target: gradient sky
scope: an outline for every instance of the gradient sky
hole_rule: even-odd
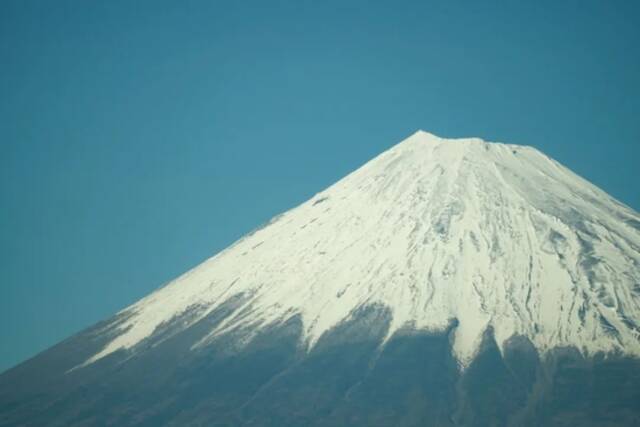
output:
[[[568,1],[494,2],[310,1],[9,1],[0,2],[0,314],[0,372],[90,325],[107,317],[220,250],[273,215],[298,204],[419,128],[446,137],[478,136],[490,140],[535,146],[634,208],[640,210],[640,25],[640,2]]]

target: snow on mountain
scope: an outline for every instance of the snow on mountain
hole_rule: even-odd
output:
[[[299,206],[291,209],[190,271],[121,312],[120,320],[106,327],[118,334],[105,348],[85,362],[89,364],[117,350],[131,349],[169,323],[183,330],[234,297],[243,302],[222,323],[195,346],[204,346],[229,331],[240,332],[246,341],[264,327],[280,324],[299,314],[304,324],[304,344],[310,349],[323,334],[351,316],[355,309],[374,304],[386,305],[393,316],[387,339],[402,327],[441,331],[457,318],[453,350],[462,367],[471,361],[487,328],[492,327],[499,346],[513,335],[525,335],[542,353],[556,347],[573,346],[588,354],[613,351],[640,356],[640,215],[532,147],[483,142],[479,139],[442,139],[421,130]]]

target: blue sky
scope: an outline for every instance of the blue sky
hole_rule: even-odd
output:
[[[128,305],[223,248],[268,218],[301,202],[419,128],[447,137],[477,136],[490,140],[535,146],[637,210],[640,206],[638,161],[640,157],[640,8],[637,2],[563,1],[508,2],[244,1],[107,1],[0,1],[0,270],[0,372]]]

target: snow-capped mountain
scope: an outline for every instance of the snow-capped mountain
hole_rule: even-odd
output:
[[[131,349],[172,320],[189,313],[181,328],[186,328],[231,299],[243,297],[236,310],[194,346],[203,346],[225,332],[240,330],[248,340],[263,327],[281,324],[300,314],[307,348],[361,307],[377,303],[389,308],[392,320],[385,340],[404,327],[437,331],[445,330],[454,318],[459,322],[454,338],[455,355],[463,365],[469,363],[479,346],[485,329],[492,327],[499,345],[515,334],[526,336],[543,352],[555,347],[571,345],[588,354],[617,350],[640,356],[640,231],[640,216],[534,148],[486,142],[479,139],[448,140],[420,131],[376,158],[305,203],[281,215],[212,258],[122,312],[128,320],[117,324],[118,336],[88,361],[92,362],[119,349]]]
[[[273,425],[610,425],[632,425],[640,421],[640,215],[532,147],[485,142],[479,139],[445,139],[419,131],[299,206],[280,215],[205,262],[109,319],[66,341],[0,376],[0,425]]]

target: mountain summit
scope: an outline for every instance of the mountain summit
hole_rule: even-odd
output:
[[[500,345],[514,335],[527,336],[542,352],[558,346],[573,346],[586,353],[619,350],[640,356],[640,297],[634,288],[640,281],[640,239],[638,215],[534,148],[485,142],[479,139],[447,140],[419,131],[298,207],[275,218],[266,225],[121,313],[128,318],[117,325],[118,337],[89,359],[89,363],[120,349],[131,349],[177,317],[183,318],[184,329],[231,300],[238,300],[232,313],[194,345],[200,348],[224,333],[235,331],[249,339],[263,327],[273,327],[299,315],[304,325],[303,345],[311,349],[320,337],[365,306],[376,304],[388,308],[391,320],[385,340],[404,327],[436,331],[445,330],[454,319],[458,321],[453,343],[456,356],[464,366],[472,359],[487,328],[492,328]]]
[[[0,426],[19,420],[55,420],[50,425],[159,425],[563,425],[613,422],[630,425],[640,419],[640,215],[532,147],[486,142],[480,139],[445,139],[419,131],[299,206],[280,215],[200,265],[106,321],[66,341],[0,376]],[[562,391],[568,383],[590,394],[576,402],[576,395]],[[617,396],[599,395],[613,388]]]

